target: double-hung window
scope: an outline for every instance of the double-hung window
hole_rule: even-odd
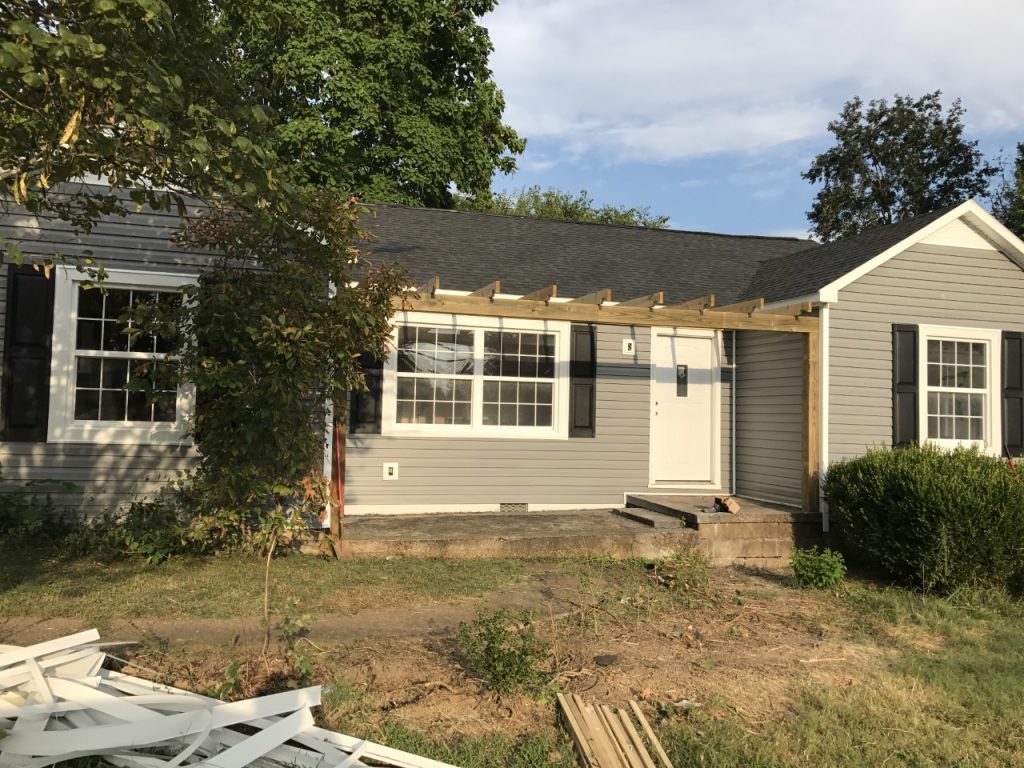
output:
[[[86,276],[63,267],[58,271],[55,297],[54,350],[52,369],[48,440],[55,442],[128,442],[153,443],[182,441],[191,412],[191,388],[183,387],[176,390],[155,391],[150,382],[162,366],[173,363],[173,350],[165,339],[135,331],[125,316],[129,309],[138,305],[181,301],[180,287],[191,279],[187,276],[110,270],[102,289],[84,284]]]
[[[402,434],[525,437],[567,437],[568,323],[411,313],[402,313],[396,318],[395,349],[385,369],[382,430],[386,433]]]
[[[977,445],[999,451],[999,418],[1000,404],[997,384],[999,380],[999,332],[982,329],[965,329],[921,325],[919,343],[919,380],[924,382],[924,395],[919,401],[922,438],[941,445]]]

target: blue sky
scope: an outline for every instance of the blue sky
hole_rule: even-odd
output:
[[[806,213],[816,190],[799,176],[816,154],[831,145],[827,124],[853,94],[866,99],[941,90],[947,107],[958,96],[966,109],[966,131],[992,159],[1003,148],[1009,155],[1024,137],[1024,11],[1019,0],[735,0],[501,0],[496,10],[483,19],[496,47],[490,63],[507,103],[505,120],[530,141],[515,176],[495,178],[494,188],[501,192],[535,184],[575,192],[586,188],[598,203],[649,206],[652,213],[670,215],[673,228],[733,233],[807,235]]]

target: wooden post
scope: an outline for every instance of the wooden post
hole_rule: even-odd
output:
[[[816,329],[805,335],[803,359],[804,363],[803,412],[803,481],[802,496],[804,509],[815,512],[819,510],[820,456],[820,383],[821,371],[820,348],[820,331]]]
[[[335,508],[330,516],[330,540],[336,559],[346,559],[351,557],[351,546],[345,541],[343,531],[344,499],[345,455],[347,439],[347,403],[336,405],[334,412],[334,422],[332,432],[333,442],[332,483],[334,491],[332,500],[335,504]]]

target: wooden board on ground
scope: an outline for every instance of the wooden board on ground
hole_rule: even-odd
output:
[[[623,709],[613,709],[606,705],[589,704],[575,694],[558,694],[557,698],[561,711],[585,768],[659,768],[648,750],[647,745],[632,721],[630,713]],[[673,768],[671,763],[646,719],[635,702],[630,701],[630,707],[655,753],[662,762],[662,768]]]

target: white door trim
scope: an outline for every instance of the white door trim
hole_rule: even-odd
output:
[[[649,489],[711,490],[721,490],[721,390],[722,368],[722,335],[720,331],[713,330],[652,327],[650,341],[651,358],[650,363],[649,406]],[[711,456],[712,482],[708,483],[693,483],[682,485],[655,481],[654,473],[654,458],[653,430],[650,426],[654,421],[656,350],[655,340],[657,336],[667,336],[712,339],[712,365],[711,444],[710,448]]]

